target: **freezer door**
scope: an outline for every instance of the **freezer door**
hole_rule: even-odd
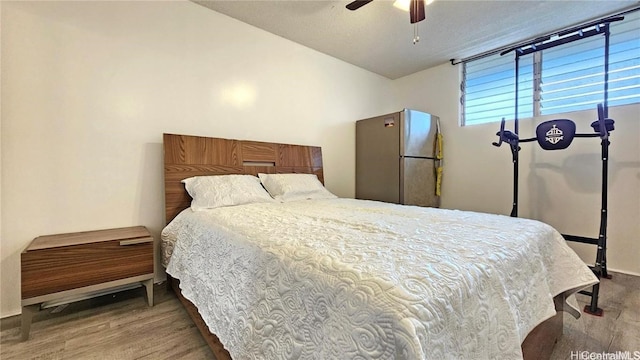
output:
[[[405,109],[401,114],[401,124],[403,133],[401,147],[401,155],[406,156],[425,157],[434,158],[436,131],[436,121],[437,117],[430,114],[414,110]]]
[[[434,207],[440,207],[440,197],[435,195],[436,173],[434,165],[434,160],[430,159],[410,158],[403,158],[401,161],[401,190],[401,204]]]
[[[389,115],[357,121],[356,126],[356,198],[360,199],[375,200],[394,203],[400,203],[400,160],[399,153],[400,139],[399,112]]]

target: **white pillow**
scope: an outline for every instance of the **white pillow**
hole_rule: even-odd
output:
[[[263,185],[272,197],[277,200],[284,202],[311,199],[332,199],[337,197],[326,189],[318,179],[315,174],[269,174],[259,173],[258,175]]]
[[[188,193],[192,198],[191,209],[197,211],[221,207],[260,202],[273,202],[273,200],[261,185],[260,181],[257,177],[250,175],[216,175],[212,176],[198,176],[189,178],[182,180]]]

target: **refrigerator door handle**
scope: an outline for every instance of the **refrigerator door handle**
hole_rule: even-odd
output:
[[[435,160],[439,160],[433,157],[415,156],[400,155],[401,160],[403,158],[418,159]]]

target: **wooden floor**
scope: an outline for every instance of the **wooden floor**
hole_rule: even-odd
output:
[[[140,359],[216,359],[176,296],[163,285],[155,285],[154,307],[147,306],[143,287],[71,304],[60,312],[53,314],[54,308],[45,309],[35,316],[31,327],[30,338],[27,342],[20,342],[20,316],[4,319],[0,323],[0,360],[52,359],[111,359],[115,360]]]
[[[20,342],[20,316],[3,319],[0,323],[0,360],[21,359],[154,359],[215,359],[176,297],[163,286],[155,286],[155,307],[148,307],[141,288],[74,303],[58,312],[52,308],[41,311],[35,318],[31,330],[31,338],[26,342]],[[602,280],[600,305],[605,311],[603,318],[586,315],[577,320],[565,314],[564,335],[555,348],[552,359],[571,359],[571,352],[584,351],[603,353],[619,351],[631,351],[631,359],[634,351],[640,351],[640,277],[614,273],[612,280]],[[587,304],[588,298],[580,294],[578,299],[581,305]]]
[[[616,273],[612,273],[613,279],[603,279],[601,283],[599,305],[604,311],[604,315],[600,317],[584,314],[577,320],[565,313],[564,320],[563,338],[556,344],[552,356],[553,360],[566,359],[571,359],[572,352],[583,351],[594,353],[614,353],[620,351],[630,351],[630,358],[634,360],[634,351],[640,356],[640,277]],[[584,295],[578,294],[577,298],[581,307],[589,303],[590,298]],[[572,359],[579,359],[576,355]]]

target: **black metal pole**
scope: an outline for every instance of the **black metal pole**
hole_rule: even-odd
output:
[[[598,249],[602,254],[600,261],[602,272],[602,277],[607,278],[609,277],[606,264],[606,255],[608,208],[608,152],[610,143],[608,129],[607,132],[607,136],[603,138],[601,143],[602,151],[602,203],[600,231],[600,235],[602,239],[601,243],[602,249]],[[608,117],[608,93],[609,71],[610,30],[610,25],[608,22],[605,26],[605,61],[604,65],[605,69],[604,76],[604,97],[603,112],[606,120]]]
[[[519,171],[518,167],[519,149],[519,145],[517,141],[516,141],[515,145],[511,144],[510,148],[512,153],[513,171],[514,176],[513,179],[513,199],[512,210],[510,216],[513,217],[518,217],[518,175]],[[518,136],[519,132],[518,109],[519,105],[518,103],[519,83],[519,54],[517,49],[515,52],[515,98],[514,129],[515,134]]]
[[[518,145],[510,145],[511,150],[512,154],[512,159],[514,172],[513,187],[513,201],[512,210],[510,216],[513,217],[518,217],[518,170],[519,172],[518,165]]]
[[[605,134],[600,133],[601,139],[602,180],[600,224],[596,258],[594,270],[599,279],[609,277],[607,272],[606,261],[607,225],[608,216],[607,212],[608,194],[608,150],[610,142],[608,141],[609,134],[608,130],[600,128],[600,132],[605,131]],[[608,91],[609,69],[609,39],[610,35],[608,23],[604,25],[605,44],[604,51],[604,101],[602,114],[605,119],[598,119],[602,121],[608,118]],[[598,308],[599,292],[599,283],[593,286],[589,308],[590,313],[598,315],[602,314],[602,310]]]
[[[603,138],[601,143],[602,165],[602,188],[601,197],[602,201],[600,226],[597,247],[596,259],[594,268],[594,272],[599,279],[608,277],[606,266],[606,239],[607,217],[607,208],[608,164],[608,148],[609,142],[608,138]],[[598,308],[599,292],[599,283],[593,286],[591,294],[591,301],[589,307],[589,313],[596,315],[601,316],[603,310]]]
[[[608,93],[609,71],[609,59],[610,37],[610,25],[611,24],[607,23],[604,25],[605,37],[604,62],[604,102],[603,106],[604,110],[604,115],[605,119],[609,117],[608,112]]]
[[[603,139],[602,142],[602,207],[601,212],[600,235],[599,234],[601,240],[598,245],[599,254],[601,254],[597,260],[600,264],[602,271],[602,277],[608,277],[606,263],[606,247],[607,237],[608,203],[608,148],[610,143],[608,139]]]

